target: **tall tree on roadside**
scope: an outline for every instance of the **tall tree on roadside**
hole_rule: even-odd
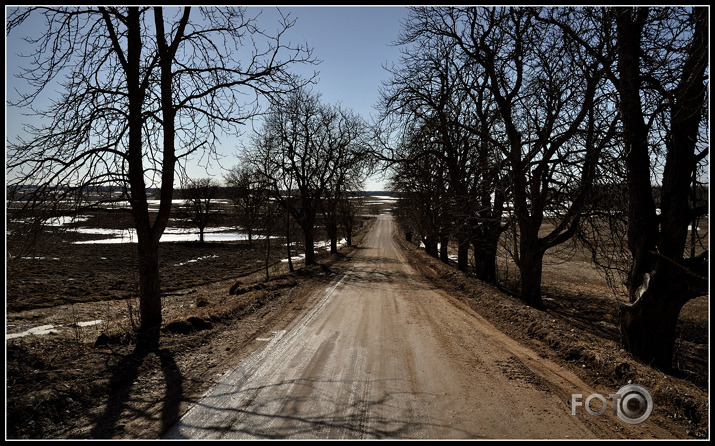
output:
[[[545,252],[571,238],[578,227],[581,209],[592,184],[600,153],[615,135],[615,114],[608,115],[608,104],[602,99],[608,92],[603,90],[603,69],[600,60],[578,46],[557,27],[547,24],[540,19],[543,13],[540,8],[440,8],[436,13],[423,16],[423,28],[434,34],[452,39],[470,63],[478,64],[483,72],[499,116],[495,127],[503,133],[490,141],[501,150],[507,162],[515,221],[519,240],[516,261],[520,271],[521,297],[529,306],[542,307],[541,286],[542,263]],[[555,216],[555,220],[547,233],[542,233],[547,215]],[[592,34],[596,46],[603,46],[607,43]]]
[[[461,215],[460,251],[464,254],[468,233],[483,259],[479,273],[488,280],[494,280],[495,243],[503,229],[501,210],[508,199],[512,204],[519,243],[515,258],[520,271],[521,296],[528,305],[541,307],[541,272],[544,253],[572,237],[580,222],[580,211],[591,186],[599,156],[615,135],[615,115],[604,99],[603,69],[599,60],[583,50],[556,27],[541,21],[542,10],[531,8],[413,8],[406,24],[406,42],[420,43],[419,47],[432,49],[404,74],[400,95],[414,99],[402,102],[434,129],[448,176],[449,199]],[[583,29],[598,46],[605,44],[596,33]],[[551,222],[551,230],[545,234],[541,231]],[[460,255],[460,265],[465,266],[466,256]],[[431,82],[420,81],[433,73]],[[448,218],[454,220],[457,214],[453,211]],[[410,56],[409,63],[418,57]]]
[[[325,140],[328,152],[333,152],[334,164],[331,168],[334,172],[325,191],[321,201],[321,207],[327,232],[330,240],[330,249],[331,255],[337,253],[338,230],[341,226],[348,227],[351,232],[354,215],[349,212],[352,208],[347,202],[351,193],[361,189],[362,184],[369,173],[371,164],[369,144],[367,138],[367,125],[361,118],[350,111],[334,106],[335,122],[331,124],[330,136]]]
[[[633,259],[629,283],[630,303],[622,306],[621,328],[624,346],[638,357],[666,370],[671,370],[675,343],[675,329],[680,311],[688,300],[707,292],[708,261],[707,252],[695,257],[684,258],[688,228],[693,215],[708,213],[706,209],[694,209],[689,206],[690,187],[699,162],[708,155],[708,144],[699,145],[704,128],[700,125],[706,112],[706,93],[708,62],[708,8],[695,8],[681,20],[690,36],[680,55],[673,55],[680,62],[675,69],[676,78],[660,80],[659,85],[664,88],[668,123],[665,144],[666,151],[660,199],[660,215],[656,215],[650,178],[651,154],[649,147],[649,132],[638,96],[651,87],[642,78],[645,57],[659,49],[648,47],[643,35],[652,25],[648,18],[659,15],[657,10],[619,8],[615,10],[618,47],[618,87],[627,153],[626,160],[629,183],[629,217],[628,240]]]
[[[475,273],[480,279],[492,282],[496,280],[496,253],[499,236],[506,226],[502,224],[505,168],[491,140],[496,124],[493,100],[487,87],[484,70],[464,56],[454,38],[439,32],[433,26],[444,11],[431,8],[413,8],[408,20],[404,24],[398,45],[412,45],[411,50],[405,50],[400,65],[389,70],[393,77],[382,91],[381,105],[384,119],[389,116],[431,130],[432,144],[422,144],[423,151],[411,151],[412,158],[401,158],[398,153],[388,147],[386,158],[389,163],[412,163],[418,156],[437,157],[445,169],[445,206],[440,234],[442,249],[440,256],[446,262],[448,238],[457,238],[457,268],[467,270],[469,243],[475,248]]]
[[[13,8],[7,19],[8,37],[40,13],[45,18],[45,27],[31,30],[42,35],[31,39],[35,49],[30,64],[19,76],[27,84],[18,88],[19,96],[7,103],[31,111],[39,124],[28,125],[25,136],[8,145],[6,170],[11,185],[33,184],[39,186],[24,202],[28,207],[44,202],[54,193],[54,198],[81,197],[88,187],[107,185],[121,188],[124,192],[121,198],[129,200],[137,234],[141,322],[139,342],[143,347],[156,347],[159,337],[161,310],[158,244],[168,221],[176,172],[192,153],[212,157],[220,131],[235,132],[240,124],[257,113],[258,98],[293,90],[296,79],[287,70],[296,63],[313,61],[306,48],[285,46],[281,37],[295,22],[285,16],[275,38],[261,31],[243,8],[199,8],[197,14],[190,8],[133,7]],[[160,203],[158,214],[150,216],[146,191],[151,188],[159,188]],[[63,91],[43,111],[31,108],[45,99],[43,95],[57,86]],[[245,102],[245,92],[255,92],[254,102]],[[252,53],[244,54],[243,49],[248,47]]]
[[[362,179],[352,178],[349,177],[346,181],[341,197],[337,204],[337,209],[338,221],[344,232],[347,246],[353,246],[352,237],[354,235],[358,219],[358,213],[364,204],[364,197],[354,194],[363,188]]]
[[[445,185],[445,169],[439,157],[428,149],[435,141],[430,130],[424,132],[419,128],[413,128],[402,133],[400,142],[395,148],[395,153],[391,159],[399,159],[404,161],[392,164],[392,174],[390,180],[390,189],[399,195],[399,200],[394,211],[402,225],[418,233],[427,253],[435,257],[439,256],[438,245],[445,215],[445,205],[448,201],[447,191]]]
[[[696,187],[702,163],[707,161],[709,150],[707,127],[708,45],[708,9],[703,7],[617,8],[588,10],[601,23],[603,31],[609,33],[617,52],[614,56],[594,47],[564,20],[552,20],[608,67],[607,76],[617,92],[617,105],[622,125],[623,150],[616,161],[624,164],[625,234],[615,231],[611,238],[625,237],[630,264],[626,274],[628,302],[620,305],[622,342],[625,348],[637,357],[664,370],[672,369],[677,320],[682,308],[690,299],[708,293],[708,251],[686,253],[688,226],[692,220],[707,213],[707,207],[691,203],[691,187]],[[656,199],[655,186],[660,188],[658,209]],[[616,230],[624,225],[610,225]]]

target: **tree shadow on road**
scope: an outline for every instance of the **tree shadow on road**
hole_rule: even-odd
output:
[[[429,432],[447,432],[455,438],[478,439],[481,435],[450,425],[443,420],[422,412],[412,400],[432,396],[411,392],[386,390],[371,397],[367,393],[355,394],[356,386],[364,390],[374,386],[387,385],[389,381],[400,381],[399,379],[358,381],[320,378],[302,378],[286,380],[271,384],[237,389],[234,385],[217,386],[194,406],[193,410],[202,412],[197,414],[188,413],[183,419],[164,434],[162,438],[185,439],[197,436],[202,438],[297,439],[301,438],[338,439],[389,439],[422,438]],[[326,384],[332,391],[326,391]]]

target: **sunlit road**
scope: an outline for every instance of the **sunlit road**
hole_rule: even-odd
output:
[[[389,216],[381,216],[362,248],[312,309],[289,331],[266,334],[266,345],[228,373],[166,433],[165,438],[580,438],[599,438],[582,418],[571,414],[567,394],[578,392],[589,394],[584,384],[572,374],[519,345],[472,312],[456,304],[418,275],[406,260],[393,240],[394,223]]]

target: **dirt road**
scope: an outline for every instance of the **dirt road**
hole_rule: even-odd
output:
[[[667,436],[655,425],[630,426],[607,414],[598,418],[582,412],[571,416],[570,395],[579,392],[585,397],[594,392],[575,375],[520,345],[470,310],[432,286],[409,266],[393,240],[394,223],[389,216],[381,216],[366,242],[313,307],[288,330],[265,334],[265,346],[243,361],[237,369],[229,372],[166,433],[167,438],[499,438],[597,438]]]

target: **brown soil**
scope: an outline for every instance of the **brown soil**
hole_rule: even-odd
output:
[[[209,244],[167,243],[162,245],[165,323],[157,352],[135,353],[129,314],[135,311],[132,249],[117,245],[91,245],[54,244],[46,251],[32,254],[46,259],[14,259],[7,264],[6,333],[17,333],[36,326],[53,324],[59,333],[10,339],[6,342],[6,436],[10,438],[158,438],[220,375],[260,346],[256,340],[290,325],[312,302],[313,291],[332,280],[331,264],[342,261],[352,248],[344,248],[342,256],[320,256],[321,266],[287,273],[284,264],[275,263],[268,282],[258,263],[263,254],[259,245],[251,249],[241,243]],[[429,280],[472,308],[510,336],[557,363],[566,365],[586,382],[608,395],[629,381],[644,385],[653,395],[656,405],[654,413],[677,438],[704,438],[708,436],[707,350],[707,297],[692,302],[682,311],[683,333],[681,348],[682,377],[669,376],[638,362],[619,348],[613,298],[579,280],[577,267],[563,286],[553,285],[545,274],[549,299],[546,311],[531,310],[509,295],[456,271],[401,240],[408,258]],[[102,319],[98,325],[80,327],[75,323]],[[238,294],[228,294],[238,278]],[[365,226],[356,242],[370,230]]]

